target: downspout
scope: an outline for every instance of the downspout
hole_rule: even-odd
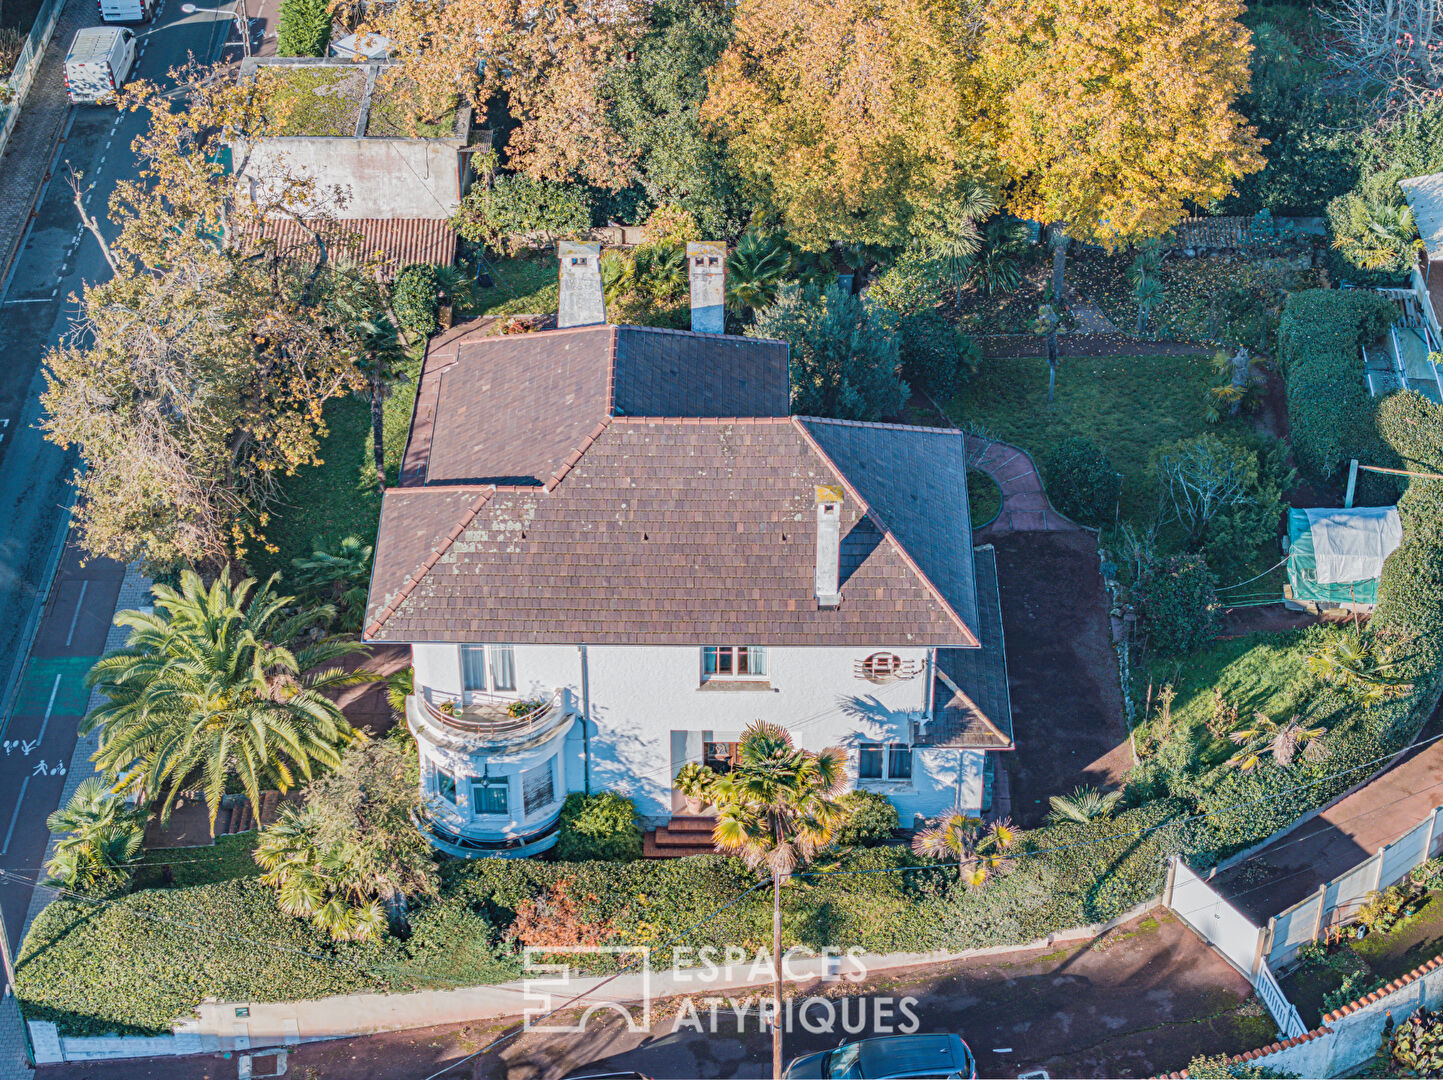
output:
[[[590,717],[588,648],[583,644],[578,646],[581,666],[582,718],[584,752],[584,791],[588,797],[591,793],[590,770],[590,748],[589,739]]]

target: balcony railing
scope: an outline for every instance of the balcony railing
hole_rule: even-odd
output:
[[[551,724],[563,708],[559,692],[546,700],[521,701],[477,692],[467,692],[463,701],[433,702],[428,692],[423,688],[416,697],[427,716],[441,725],[463,733],[499,738],[512,738],[539,732]]]

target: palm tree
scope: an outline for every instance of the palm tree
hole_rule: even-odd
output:
[[[1068,796],[1052,796],[1049,801],[1052,808],[1047,818],[1054,823],[1086,823],[1111,817],[1122,798],[1122,791],[1103,792],[1093,787],[1079,786]]]
[[[339,626],[343,632],[358,632],[363,618],[371,569],[373,547],[362,542],[358,537],[348,536],[340,541],[333,552],[318,548],[308,557],[292,558],[297,584],[309,593],[335,605],[340,613]]]
[[[792,257],[786,246],[778,237],[750,227],[738,240],[726,263],[726,306],[741,318],[750,312],[767,306],[775,299],[778,287],[792,266]]]
[[[406,699],[414,693],[414,668],[409,666],[387,677],[387,700],[398,723],[405,725]]]
[[[981,284],[989,296],[1001,292],[1006,293],[1014,291],[1021,281],[1023,257],[1026,245],[1026,225],[1011,216],[1001,216],[989,223],[985,228],[981,247],[972,264],[972,277]]]
[[[369,894],[369,883],[358,877],[339,848],[327,848],[317,843],[316,829],[306,811],[292,804],[283,805],[276,821],[263,831],[253,856],[264,871],[262,882],[277,889],[277,903],[283,911],[298,918],[310,918],[336,940],[371,940],[379,937],[388,924],[382,901]]]
[[[765,868],[771,876],[773,899],[773,968],[774,984],[773,1071],[778,1080],[782,1074],[781,1004],[782,1000],[780,887],[798,867],[806,864],[829,842],[833,829],[845,819],[845,811],[837,799],[845,784],[845,764],[841,750],[829,749],[816,753],[795,747],[789,733],[778,725],[757,720],[746,729],[738,746],[736,767],[713,782],[708,796],[719,812],[712,836],[719,850],[736,854],[752,869]]]
[[[126,787],[151,796],[166,790],[162,813],[167,818],[179,791],[202,782],[213,826],[229,776],[235,775],[256,807],[265,781],[285,790],[320,767],[337,766],[341,747],[359,738],[326,692],[374,680],[375,674],[364,670],[347,672],[333,664],[365,647],[351,640],[324,636],[298,646],[315,623],[335,617],[329,605],[292,615],[285,611],[295,598],[272,593],[275,576],[257,590],[254,578],[232,586],[227,569],[208,590],[195,571],[183,572],[179,589],[154,585],[155,612],[123,611],[114,622],[131,630],[125,647],[106,654],[87,674],[87,683],[108,698],[82,723],[82,734],[101,729],[100,747],[93,760]]]
[[[1306,669],[1324,682],[1369,704],[1400,696],[1412,689],[1412,684],[1395,676],[1401,661],[1392,661],[1386,652],[1360,633],[1336,633],[1306,657]]]
[[[355,323],[354,329],[361,345],[361,369],[368,382],[371,409],[374,465],[376,470],[378,489],[384,493],[386,482],[384,427],[384,403],[397,379],[402,375],[405,362],[408,358],[401,332],[390,317],[360,319]]]
[[[967,888],[978,888],[994,874],[1007,868],[1011,862],[1006,853],[1015,847],[1019,839],[1018,831],[1007,818],[987,825],[958,805],[914,838],[913,848],[918,854],[957,862],[959,879]]]
[[[1327,729],[1323,726],[1305,727],[1297,715],[1281,724],[1259,711],[1254,717],[1253,725],[1230,733],[1229,738],[1242,748],[1224,764],[1244,772],[1252,771],[1260,765],[1263,756],[1270,754],[1279,765],[1290,766],[1300,749],[1308,760],[1319,760],[1326,750],[1321,740]]]
[[[141,849],[144,829],[142,815],[130,809],[122,797],[109,789],[100,777],[91,777],[81,783],[66,806],[53,812],[46,821],[51,833],[62,834],[46,867],[49,877],[72,889],[87,892],[107,891],[125,882]]]

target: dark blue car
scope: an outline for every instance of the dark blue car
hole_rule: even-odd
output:
[[[791,1062],[783,1075],[790,1080],[810,1080],[824,1078],[835,1080],[900,1080],[904,1078],[942,1078],[946,1080],[976,1080],[976,1062],[966,1043],[956,1034],[902,1035],[870,1038],[842,1044],[835,1049],[797,1058]]]

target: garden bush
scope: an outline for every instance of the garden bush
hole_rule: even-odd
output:
[[[298,56],[324,57],[331,37],[332,16],[330,7],[326,0],[281,0],[277,42],[277,55],[284,57]]]
[[[622,861],[640,858],[642,853],[642,834],[633,800],[614,792],[605,792],[593,795],[574,792],[567,796],[560,814],[560,830],[555,850],[557,858],[568,861],[584,861],[591,860]]]
[[[440,286],[434,267],[424,264],[413,264],[402,269],[394,279],[392,300],[394,309],[401,328],[410,334],[428,337],[438,329],[439,298]]]
[[[1106,454],[1087,437],[1077,436],[1063,441],[1049,452],[1042,465],[1049,499],[1063,513],[1082,524],[1099,525],[1112,521],[1116,509],[1121,479]]]
[[[589,233],[593,214],[591,194],[585,186],[539,179],[521,173],[497,175],[489,187],[478,183],[465,197],[451,225],[467,240],[499,250],[505,250],[531,240],[546,244],[563,239],[577,239]]]
[[[1395,314],[1392,303],[1377,293],[1361,290],[1306,290],[1289,296],[1279,328],[1279,357],[1283,365],[1293,453],[1300,467],[1312,480],[1325,481],[1345,467],[1350,456],[1375,457],[1381,449],[1372,429],[1373,400],[1368,394],[1359,349],[1385,333]]]
[[[980,360],[980,351],[972,338],[962,333],[939,312],[932,310],[904,316],[900,322],[900,357],[903,377],[912,386],[932,396],[939,404],[947,402],[956,396],[968,374],[976,371]]]
[[[945,272],[943,264],[921,252],[909,250],[904,252],[875,278],[869,286],[866,294],[869,300],[900,317],[934,311],[942,303],[945,293]]]
[[[1213,578],[1204,558],[1196,553],[1155,559],[1145,566],[1138,586],[1142,623],[1151,649],[1160,655],[1175,656],[1192,652],[1211,643],[1221,630],[1221,613]]]
[[[847,814],[845,822],[834,831],[833,839],[836,844],[843,846],[874,845],[890,839],[899,822],[898,812],[890,800],[878,793],[860,790],[854,790],[842,796],[839,801]]]

